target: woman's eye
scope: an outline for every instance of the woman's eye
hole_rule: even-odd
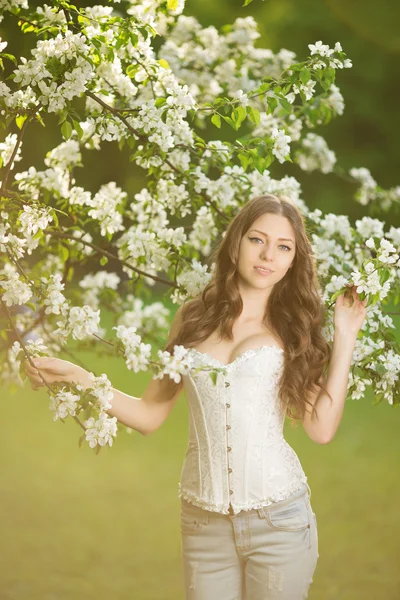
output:
[[[257,240],[262,242],[264,241],[259,238],[255,237],[253,237],[249,238],[250,241]],[[285,245],[280,245],[280,247],[282,247],[286,249],[285,251],[290,251],[291,249],[291,248]]]

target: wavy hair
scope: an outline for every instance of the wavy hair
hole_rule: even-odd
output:
[[[295,233],[296,251],[292,265],[283,278],[273,286],[266,305],[263,322],[282,342],[284,349],[284,363],[278,391],[281,408],[287,411],[287,416],[294,421],[304,418],[306,403],[311,406],[312,412],[316,410],[306,398],[306,393],[324,389],[332,403],[332,398],[322,383],[331,355],[331,349],[322,332],[326,314],[316,270],[316,263],[307,234],[305,221],[297,208],[288,197],[267,194],[250,199],[233,218],[225,234],[210,255],[207,262],[215,262],[215,269],[212,278],[199,295],[183,304],[181,308],[180,325],[165,347],[168,352],[173,353],[173,347],[178,344],[190,348],[207,339],[217,329],[221,339],[233,340],[232,326],[242,312],[243,304],[237,284],[237,267],[241,240],[256,219],[267,213],[282,216],[288,219]]]

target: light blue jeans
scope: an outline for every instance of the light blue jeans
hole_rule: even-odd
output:
[[[200,508],[181,498],[181,531],[183,575],[186,600],[302,600],[307,598],[318,558],[318,538],[316,517],[310,504],[311,491],[306,483],[301,489],[287,499],[262,508],[242,511],[236,515],[218,513]]]

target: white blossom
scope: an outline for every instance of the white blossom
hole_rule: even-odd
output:
[[[17,273],[11,273],[9,279],[0,280],[0,288],[6,291],[2,295],[2,299],[6,304],[7,306],[22,305],[28,302],[32,296],[32,291],[29,285],[21,280]]]
[[[49,408],[53,413],[53,420],[55,421],[59,419],[65,419],[68,415],[72,416],[76,416],[77,409],[80,399],[79,395],[67,390],[64,386],[58,392],[54,394],[50,394],[50,404]]]
[[[85,438],[88,442],[90,447],[94,449],[97,445],[102,446],[108,445],[112,446],[113,442],[113,438],[115,438],[117,433],[117,421],[116,417],[109,417],[106,413],[102,412],[97,419],[91,417],[83,422],[84,426],[86,427]]]
[[[275,155],[281,164],[286,161],[286,156],[290,153],[290,145],[291,140],[290,136],[286,135],[284,131],[274,128],[272,131],[271,137],[274,141],[274,146],[272,152]]]

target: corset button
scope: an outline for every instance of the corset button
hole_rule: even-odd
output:
[[[228,468],[228,472],[231,473],[232,472],[232,468]]]
[[[230,385],[230,384],[227,380],[225,383],[225,387],[229,387]]]
[[[228,402],[226,405],[227,408],[230,408],[230,404]]]
[[[228,446],[227,449],[228,453],[229,452],[231,451],[231,447]]]
[[[227,430],[231,429],[231,427],[232,426],[228,425],[226,427]]]
[[[230,490],[230,494],[232,495],[233,494],[233,490]]]

